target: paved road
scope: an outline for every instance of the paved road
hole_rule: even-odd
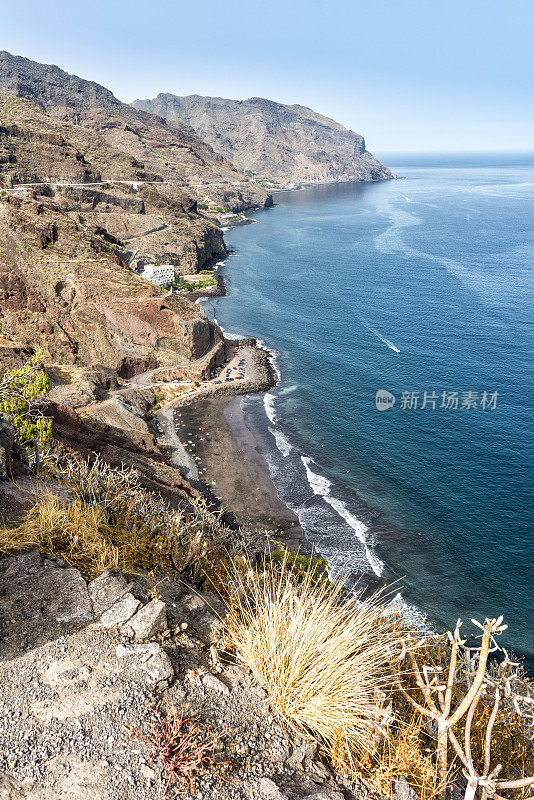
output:
[[[138,386],[146,386],[151,380],[154,375],[166,372],[172,369],[186,368],[201,362],[207,357],[215,345],[215,329],[212,323],[209,321],[210,340],[207,348],[203,355],[196,359],[182,364],[177,364],[170,367],[162,367],[153,369],[135,376],[131,380],[131,387]]]

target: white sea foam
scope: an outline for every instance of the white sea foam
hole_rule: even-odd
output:
[[[264,350],[269,354],[272,366],[276,374],[277,382],[281,381],[281,373],[278,364],[278,355],[276,351],[270,347],[261,339],[256,339],[258,347]]]
[[[315,463],[309,457],[301,456],[302,461],[305,468],[308,481],[312,489],[316,495],[320,495],[352,529],[363,546],[367,560],[373,571],[377,576],[381,575],[383,570],[383,564],[372,551],[367,542],[367,535],[368,527],[351,513],[344,502],[337,498],[331,495],[330,490],[333,484],[327,478],[315,472],[311,469],[310,464]]]
[[[325,497],[325,501],[329,503],[354,531],[357,537],[362,544],[364,548],[367,559],[374,573],[378,576],[382,575],[384,565],[368,545],[367,536],[368,527],[354,516],[350,512],[344,502],[330,495]]]
[[[293,449],[292,446],[284,435],[281,431],[275,428],[269,426],[268,429],[275,439],[276,445],[281,454],[285,457],[287,457]]]
[[[276,414],[274,406],[275,396],[271,393],[266,393],[264,397],[264,405],[266,413],[271,423],[274,425],[276,421]]]
[[[421,224],[421,218],[412,213],[396,207],[390,202],[387,201],[382,204],[377,205],[377,209],[378,213],[389,218],[390,224],[386,230],[374,238],[374,243],[377,250],[386,254],[405,253],[406,246],[403,240],[400,232],[406,228],[415,226]]]
[[[283,388],[279,390],[279,394],[283,396],[293,393],[298,387],[298,384],[293,384],[291,385]]]
[[[230,332],[222,327],[214,315],[213,322],[218,325],[225,338],[233,340],[238,339],[243,339],[248,337],[242,333],[234,332]]]
[[[402,234],[404,229],[420,224],[422,220],[414,214],[408,212],[398,208],[391,202],[377,203],[376,210],[380,215],[389,218],[390,224],[386,230],[374,238],[374,243],[377,250],[387,254],[400,254],[403,258],[416,259],[423,259],[441,266],[461,281],[486,302],[492,304],[499,304],[502,299],[502,279],[500,273],[494,274],[490,271],[465,264],[448,257],[440,256],[414,248],[404,241]]]
[[[332,484],[327,478],[316,473],[311,470],[310,464],[313,463],[311,458],[305,456],[301,456],[301,459],[305,468],[308,481],[315,494],[324,497],[328,495]]]
[[[414,605],[406,601],[402,596],[401,592],[398,592],[387,605],[386,609],[389,613],[398,614],[404,619],[408,621],[412,627],[424,634],[430,634],[434,632],[430,624],[428,617],[418,608]]]

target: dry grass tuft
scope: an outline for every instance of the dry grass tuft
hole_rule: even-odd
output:
[[[35,550],[64,559],[68,564],[79,569],[87,579],[92,579],[106,569],[118,568],[127,573],[132,573],[141,566],[157,543],[146,535],[132,537],[130,531],[121,526],[111,524],[104,508],[98,504],[90,504],[78,497],[71,500],[65,500],[48,493],[43,495],[35,505],[27,511],[21,524],[15,528],[0,528],[0,553],[4,555]],[[161,551],[154,554],[161,559]]]
[[[435,800],[441,793],[443,788],[440,783],[433,748],[427,746],[429,738],[424,730],[422,717],[415,712],[403,719],[396,718],[390,729],[388,737],[384,737],[380,743],[377,751],[372,757],[363,756],[359,765],[360,774],[369,788],[378,794],[387,797],[395,794],[395,783],[401,778],[405,778],[411,787],[415,789],[419,800]]]
[[[144,489],[135,470],[111,468],[97,458],[91,463],[70,459],[55,469],[55,474],[72,487],[74,496],[69,500],[61,499],[49,492],[38,495],[34,506],[26,512],[21,524],[14,528],[0,528],[0,555],[6,555],[33,550],[64,559],[67,563],[79,569],[87,579],[92,579],[106,569],[117,568],[130,575],[140,571],[165,573],[176,568],[197,584],[205,580],[207,568],[211,569],[217,552],[223,551],[229,532],[219,524],[218,519],[201,500],[191,501],[188,510],[176,511],[159,495]]]
[[[393,683],[392,663],[402,647],[403,638],[394,618],[383,611],[383,596],[375,596],[365,602],[344,595],[342,581],[316,581],[312,566],[304,576],[300,572],[297,581],[285,558],[279,567],[267,559],[263,573],[250,570],[246,579],[240,579],[227,620],[228,644],[240,661],[251,670],[259,684],[269,692],[273,708],[281,722],[306,738],[312,738],[332,760],[336,768],[354,776],[358,771],[358,760],[365,754],[373,753],[385,730],[388,715],[383,699]]]

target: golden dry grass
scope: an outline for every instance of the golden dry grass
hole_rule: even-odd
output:
[[[383,701],[392,684],[392,663],[402,644],[402,635],[393,616],[384,613],[382,598],[375,596],[364,603],[344,595],[341,580],[314,582],[312,568],[297,581],[285,559],[279,567],[267,559],[263,573],[250,570],[246,579],[240,580],[227,621],[228,644],[239,660],[251,670],[259,684],[268,691],[273,708],[280,721],[305,737],[317,741],[336,767],[350,774],[356,774],[358,759],[365,753],[373,753],[383,732],[383,722],[387,715]]]
[[[437,766],[432,747],[428,747],[428,736],[423,729],[423,720],[416,712],[402,720],[396,719],[390,730],[390,735],[382,739],[377,751],[372,757],[363,756],[358,767],[360,775],[371,790],[383,796],[392,796],[395,792],[395,783],[401,778],[405,778],[421,800],[433,800],[440,795],[442,788],[439,781]]]
[[[52,461],[50,466],[53,474],[71,487],[72,497],[66,500],[47,492],[36,495],[35,503],[25,514],[20,524],[14,528],[0,528],[0,556],[34,550],[63,559],[69,564],[79,569],[87,579],[92,579],[106,569],[117,568],[130,575],[146,572],[164,573],[176,569],[198,584],[208,579],[216,564],[230,559],[224,547],[232,533],[219,524],[219,516],[211,512],[203,501],[191,499],[187,509],[176,511],[160,495],[143,488],[136,470],[111,468],[97,457],[92,463],[68,459],[59,466]]]
[[[129,526],[120,524],[116,517],[111,522],[104,506],[98,503],[90,503],[78,497],[68,500],[61,499],[50,493],[44,493],[34,506],[27,511],[21,524],[14,528],[0,528],[0,554],[5,555],[33,550],[64,559],[68,564],[79,569],[87,579],[92,579],[106,569],[118,568],[131,575],[141,568],[152,569],[157,566],[163,566],[166,560],[170,566],[170,546],[152,531],[138,527],[136,531]]]

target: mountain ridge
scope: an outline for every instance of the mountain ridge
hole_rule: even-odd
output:
[[[165,181],[170,181],[190,192],[198,201],[208,205],[221,205],[237,211],[269,205],[271,201],[267,191],[238,173],[233,166],[201,139],[190,126],[178,123],[170,124],[164,119],[140,110],[116,98],[110,90],[97,83],[68,73],[55,65],[44,64],[0,50],[0,94],[30,100],[54,119],[70,122],[98,133],[110,147],[131,156],[145,171]],[[123,176],[135,179],[136,175]]]
[[[276,184],[283,185],[352,180],[380,180],[392,178],[391,172],[367,151],[364,137],[346,128],[334,120],[300,104],[286,105],[269,99],[257,97],[239,100],[197,95],[180,96],[161,92],[154,100],[136,100],[131,104],[137,109],[163,117],[173,124],[182,123],[191,126],[202,139],[240,170]]]

